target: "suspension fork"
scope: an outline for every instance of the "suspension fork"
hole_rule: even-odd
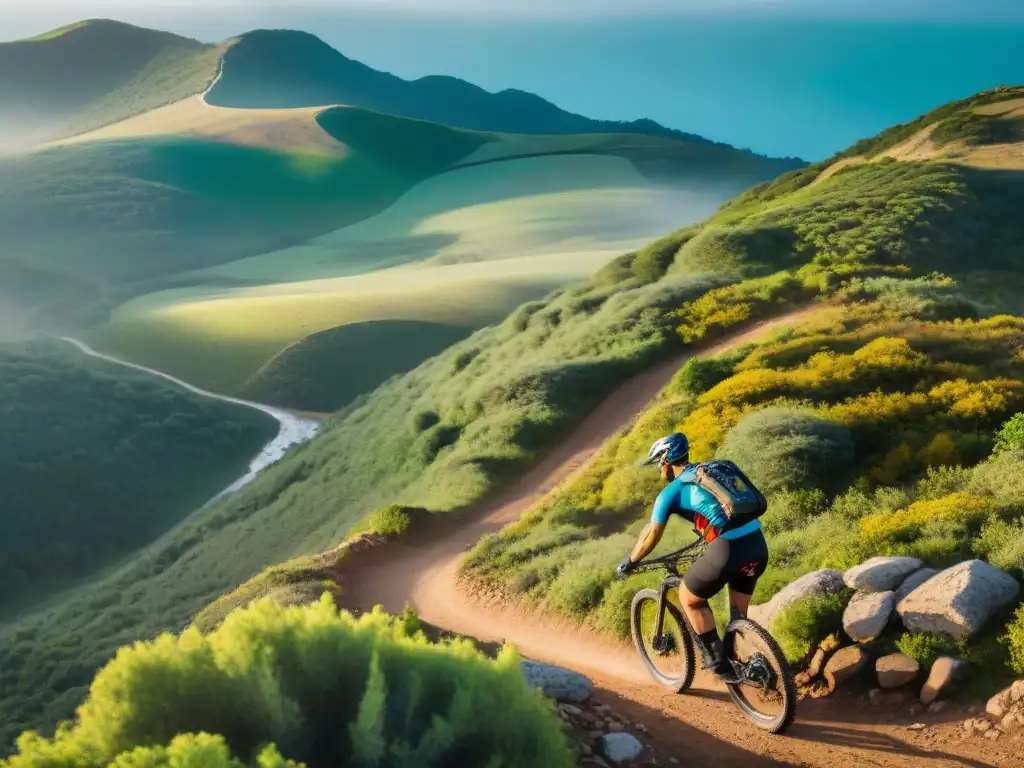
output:
[[[681,579],[677,576],[670,576],[661,583],[659,591],[659,596],[654,637],[659,638],[662,636],[664,623],[664,619],[667,608],[667,597],[669,590],[680,587]]]

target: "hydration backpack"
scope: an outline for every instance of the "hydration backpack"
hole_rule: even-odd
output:
[[[729,528],[734,528],[760,517],[767,509],[767,500],[763,493],[759,491],[734,462],[726,460],[713,460],[698,465],[695,477],[695,483],[712,494],[720,504],[729,522]]]

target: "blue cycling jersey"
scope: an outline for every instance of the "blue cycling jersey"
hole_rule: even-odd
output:
[[[737,528],[723,532],[728,520],[720,504],[710,492],[695,483],[696,465],[691,465],[661,492],[655,502],[651,520],[657,523],[667,523],[670,516],[674,514],[682,517],[696,526],[703,535],[708,527],[712,528],[716,535],[729,540],[736,539],[761,529],[760,520],[753,520]]]

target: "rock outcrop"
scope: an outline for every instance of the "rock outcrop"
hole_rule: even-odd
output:
[[[833,570],[820,570],[805,575],[790,584],[774,596],[769,602],[749,608],[749,617],[770,631],[772,624],[779,613],[788,606],[807,597],[833,594],[843,589],[843,577],[840,572]]]
[[[980,560],[970,560],[942,571],[915,589],[897,605],[897,609],[905,627],[912,632],[944,634],[956,638],[973,636],[981,630],[996,611],[1010,603],[1018,594],[1020,587],[1015,579],[999,569]]]
[[[853,596],[843,614],[843,627],[849,637],[857,642],[866,642],[874,639],[881,635],[892,615],[895,605],[895,594],[891,591],[884,592],[860,592]]]
[[[528,684],[532,688],[541,690],[546,696],[556,701],[577,704],[589,700],[593,692],[593,683],[585,676],[570,670],[533,661],[521,661],[521,667]]]
[[[879,556],[870,559],[859,565],[849,569],[843,575],[844,583],[850,588],[866,592],[885,592],[895,590],[907,576],[921,568],[922,562],[915,558],[891,556]]]
[[[644,748],[642,744],[633,736],[627,733],[607,733],[602,737],[601,750],[604,756],[612,763],[619,764],[633,760],[640,756]]]
[[[868,654],[860,646],[851,646],[841,649],[831,656],[827,663],[823,674],[830,691],[834,690],[837,686],[852,678],[867,666],[869,659]]]
[[[875,667],[879,685],[883,689],[892,689],[901,687],[914,681],[920,670],[920,665],[916,660],[901,653],[896,653],[881,658],[876,661]]]
[[[920,692],[920,700],[923,705],[927,706],[931,704],[963,677],[967,670],[967,663],[962,660],[947,656],[937,658],[933,664],[928,677]]]
[[[929,568],[922,568],[907,576],[895,591],[896,601],[898,603],[921,585],[939,572],[937,569]]]

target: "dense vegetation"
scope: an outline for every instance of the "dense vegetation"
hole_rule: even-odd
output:
[[[9,672],[0,706],[6,739],[22,724],[50,723],[66,714],[82,693],[54,686],[50,679],[70,664],[98,668],[124,639],[182,626],[205,604],[275,563],[334,546],[383,504],[401,503],[443,513],[458,512],[494,493],[538,458],[626,376],[743,324],[826,296],[840,307],[822,316],[841,346],[829,347],[826,332],[788,359],[783,353],[808,333],[781,340],[777,361],[747,350],[700,370],[683,371],[664,398],[627,436],[609,445],[581,479],[521,525],[485,545],[490,555],[473,558],[476,573],[522,595],[548,585],[547,603],[576,616],[591,612],[602,627],[620,628],[633,583],[608,588],[611,566],[631,544],[640,513],[656,491],[656,481],[625,466],[646,450],[650,436],[694,418],[713,418],[699,407],[751,378],[770,386],[748,403],[741,392],[732,417],[697,448],[711,453],[746,411],[782,405],[776,415],[799,419],[791,452],[775,462],[809,456],[807,445],[823,441],[847,462],[858,512],[833,538],[824,522],[839,516],[829,496],[805,488],[821,469],[810,464],[775,493],[773,546],[782,558],[760,597],[815,560],[814,542],[838,542],[828,555],[851,557],[875,533],[862,527],[880,508],[875,493],[894,482],[911,531],[919,514],[913,489],[926,464],[979,461],[993,444],[992,430],[1016,408],[1019,355],[1009,351],[1020,328],[1018,319],[971,320],[1019,300],[1022,176],[941,165],[883,162],[848,169],[814,186],[746,194],[701,226],[690,227],[615,261],[588,283],[521,307],[500,325],[480,331],[405,375],[395,378],[329,419],[320,437],[265,473],[255,484],[196,518],[122,572],[93,585],[81,599],[2,630],[0,665]],[[1003,519],[1003,498],[983,490],[977,503],[989,511],[966,520],[962,532],[920,539],[935,562],[983,545],[985,525]],[[897,551],[910,548],[902,528],[870,543]],[[957,279],[978,305],[967,304],[947,279],[926,276],[938,267]],[[925,418],[887,429],[901,407]],[[877,388],[885,409],[857,400]],[[791,534],[792,521],[810,521],[806,538]],[[754,422],[751,434],[780,427]],[[41,635],[53,638],[44,648],[30,642]],[[667,545],[682,540],[686,531],[674,531]],[[963,469],[957,483],[972,483]]]
[[[272,436],[277,425],[260,413],[198,397],[143,376],[90,360],[55,343],[0,346],[0,485],[3,489],[3,514],[0,518],[0,610],[9,610],[90,573],[145,544],[200,506],[242,473],[261,445]]]
[[[394,621],[377,612],[357,619],[339,614],[327,598],[310,607],[282,609],[267,601],[234,613],[220,629],[203,636],[195,629],[125,649],[95,678],[75,724],[48,741],[27,733],[18,740],[19,753],[1,764],[8,768],[52,766],[176,766],[284,768],[301,764],[313,768],[346,765],[410,768],[429,765],[456,765],[471,768],[568,768],[573,762],[557,716],[539,693],[529,690],[510,649],[493,661],[484,657],[466,640],[433,645],[415,627],[415,621]]]
[[[310,335],[283,350],[258,371],[243,387],[242,396],[256,401],[293,407],[314,412],[332,412],[351,402],[356,396],[370,392],[392,376],[412,369],[423,359],[439,352],[470,334],[470,329],[444,324],[413,321],[392,320],[351,324]]]
[[[736,459],[771,499],[764,521],[773,565],[758,585],[755,602],[763,601],[802,574],[821,568],[845,569],[879,553],[915,556],[938,568],[978,556],[1024,580],[1024,449],[1019,411],[1024,406],[1023,319],[1004,315],[985,319],[921,319],[971,311],[945,279],[901,281],[890,278],[872,281],[872,297],[853,301],[849,294],[866,290],[858,279],[839,294],[846,303],[823,311],[819,320],[724,360],[692,361],[630,431],[609,443],[584,473],[520,522],[483,541],[465,564],[469,575],[501,588],[512,597],[594,623],[599,629],[628,636],[628,603],[638,587],[659,578],[649,574],[616,583],[610,566],[633,544],[660,484],[656,474],[637,467],[635,461],[655,437],[678,428],[690,435],[695,459],[721,456]],[[840,628],[838,600],[821,600],[781,615],[774,628],[789,656],[799,660],[813,643]],[[965,656],[1006,672],[1010,661],[997,641],[999,628]],[[681,525],[662,546],[665,552],[693,535]],[[946,292],[925,300],[938,283]]]

